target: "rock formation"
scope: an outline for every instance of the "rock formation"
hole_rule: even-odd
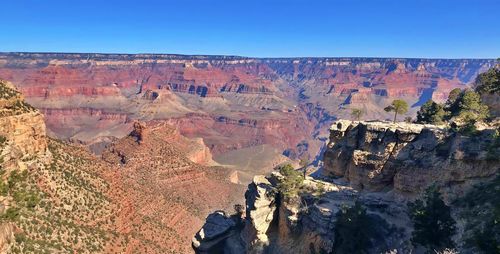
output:
[[[190,245],[192,236],[203,224],[203,219],[211,210],[228,208],[243,199],[243,190],[241,186],[230,182],[233,171],[219,167],[208,167],[192,162],[198,160],[207,164],[212,164],[208,150],[201,142],[181,136],[175,129],[163,122],[135,122],[128,135],[105,146],[100,157],[90,153],[84,147],[75,144],[71,145],[46,137],[43,115],[21,99],[22,95],[10,84],[0,81],[0,253],[192,253]]]
[[[459,188],[461,184],[477,178],[484,178],[494,175],[499,169],[498,163],[489,159],[497,135],[495,129],[487,129],[474,136],[466,136],[451,132],[443,126],[426,125],[402,123],[359,122],[339,121],[330,127],[331,134],[328,148],[325,153],[323,175],[337,177],[344,177],[359,189],[366,189],[370,191],[380,191],[388,188],[402,194],[418,194],[429,185],[436,182],[443,186]]]
[[[34,155],[46,153],[47,147],[47,139],[44,120],[42,115],[30,105],[24,102],[23,96],[18,92],[17,92],[12,84],[8,82],[0,80],[0,135],[10,142],[14,143],[16,147],[24,154],[29,154]]]
[[[412,105],[409,115],[414,114],[419,105],[431,98],[443,102],[452,88],[465,88],[480,73],[494,65],[494,60],[480,59],[400,59],[378,58],[289,58],[264,59],[226,56],[195,56],[140,54],[136,55],[114,54],[51,54],[29,53],[0,53],[0,78],[15,82],[25,95],[28,102],[45,114],[45,120],[50,134],[61,139],[76,141],[94,146],[102,146],[105,140],[127,136],[134,121],[166,120],[180,131],[181,135],[191,138],[203,138],[203,142],[209,147],[215,159],[237,149],[269,145],[295,159],[305,154],[315,156],[324,144],[322,138],[327,134],[327,125],[336,118],[348,118],[352,108],[360,108],[365,112],[364,119],[384,119],[390,117],[383,109],[393,98],[403,98]],[[298,144],[308,143],[307,149],[299,149]]]
[[[286,197],[280,191],[280,183],[285,179],[277,171],[268,176],[256,176],[246,192],[246,210],[245,227],[240,231],[238,241],[247,253],[332,253],[344,240],[339,239],[339,214],[349,208],[359,204],[366,208],[366,216],[371,222],[370,230],[374,234],[366,244],[369,248],[369,253],[421,253],[422,249],[417,248],[412,239],[413,224],[410,218],[407,203],[421,197],[425,190],[432,186],[436,187],[443,195],[445,203],[451,207],[459,229],[454,237],[457,249],[466,253],[479,251],[466,244],[466,238],[472,234],[471,223],[486,223],[480,220],[471,221],[471,216],[462,217],[473,209],[491,212],[490,201],[485,201],[485,205],[477,205],[472,208],[463,208],[463,200],[479,183],[489,187],[488,192],[495,193],[494,184],[500,172],[500,166],[497,156],[500,152],[496,130],[490,127],[482,130],[470,137],[441,126],[382,122],[354,122],[346,120],[338,120],[330,127],[330,140],[324,155],[324,168],[314,177],[306,177],[300,190],[298,196]],[[236,243],[226,238],[221,244],[230,245]],[[223,253],[235,253],[227,251]]]

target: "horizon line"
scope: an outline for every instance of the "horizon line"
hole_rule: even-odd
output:
[[[139,55],[160,56],[193,57],[225,57],[229,58],[250,59],[320,59],[326,59],[330,58],[335,59],[351,59],[355,58],[360,59],[413,59],[436,60],[500,60],[500,57],[484,58],[475,58],[465,57],[461,58],[433,57],[405,57],[383,56],[301,56],[273,57],[269,57],[249,56],[237,55],[227,54],[229,55],[221,54],[191,54],[169,53],[114,53],[92,52],[73,52],[51,51],[0,51],[0,55],[13,54],[44,54],[48,55],[51,54],[74,55],[82,54],[107,55],[123,55],[130,56]]]

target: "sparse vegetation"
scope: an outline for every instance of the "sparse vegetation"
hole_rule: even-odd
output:
[[[304,179],[306,177],[307,173],[307,168],[310,163],[309,157],[308,154],[303,154],[301,157],[299,164],[303,172]]]
[[[326,190],[325,188],[325,184],[323,182],[319,182],[316,186],[316,193],[314,193],[318,196],[320,196],[324,194]]]
[[[0,81],[0,99],[9,99],[14,98],[20,95],[21,94],[17,91],[7,86],[4,81]]]
[[[0,100],[6,101],[6,104],[2,110],[0,110],[0,116],[18,115],[19,114],[35,111],[34,107],[24,101],[20,99],[20,93],[17,91],[9,87],[2,81],[0,81]]]
[[[10,207],[0,214],[0,220],[10,222],[20,229],[20,232],[16,233],[10,253],[88,253],[103,252],[105,244],[121,236],[112,231],[104,231],[103,226],[110,221],[113,207],[102,193],[107,188],[107,184],[93,173],[88,171],[92,162],[65,152],[66,147],[59,143],[51,141],[48,146],[53,156],[52,164],[46,165],[41,165],[35,170],[21,170],[10,167],[0,172],[3,176],[0,182],[0,195],[11,197]],[[37,161],[37,156],[22,157],[22,163],[31,163]],[[51,182],[44,191],[41,190],[37,184],[40,180],[45,183]],[[93,225],[86,223],[84,221],[92,221]],[[51,192],[49,196],[45,191]]]

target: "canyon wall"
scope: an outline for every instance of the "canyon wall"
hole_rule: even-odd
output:
[[[134,120],[148,121],[155,120],[166,120],[177,128],[181,134],[193,138],[201,138],[214,155],[220,155],[237,149],[254,147],[265,144],[272,146],[294,159],[308,154],[313,160],[328,135],[325,130],[331,121],[337,118],[350,118],[350,108],[360,108],[365,112],[363,119],[385,119],[391,116],[382,109],[396,98],[406,99],[412,107],[407,116],[412,116],[420,105],[430,98],[439,101],[445,100],[449,91],[454,88],[465,88],[478,74],[493,66],[495,60],[481,59],[407,59],[385,58],[251,58],[232,56],[199,56],[140,54],[134,55],[118,54],[4,53],[0,53],[0,78],[14,82],[25,95],[28,102],[43,112],[50,136],[92,144],[127,135]]]
[[[457,229],[453,235],[454,247],[459,253],[483,253],[471,241],[471,236],[484,228],[495,208],[500,166],[498,159],[500,149],[497,130],[493,127],[484,128],[473,135],[464,135],[441,126],[383,122],[354,122],[347,120],[338,120],[330,127],[330,140],[324,155],[324,167],[312,177],[306,176],[296,195],[285,194],[292,180],[287,180],[279,171],[267,176],[255,176],[246,193],[246,213],[241,222],[236,217],[223,214],[218,216],[236,222],[226,227],[220,227],[218,233],[206,239],[201,233],[205,227],[193,238],[193,246],[197,253],[242,253],[233,250],[245,249],[245,253],[345,253],[339,250],[346,241],[367,253],[425,253],[425,249],[414,242],[412,235],[414,228],[408,203],[422,198],[429,188],[436,188],[442,196],[444,203],[450,207],[451,215],[455,220]],[[349,239],[341,239],[344,224],[339,223],[340,215],[354,207],[364,207],[366,222],[357,221],[360,232],[350,227]],[[206,222],[218,225],[220,219]],[[483,217],[470,216],[478,212],[482,213]],[[356,239],[364,235],[372,234],[368,238]],[[348,218],[356,221],[355,214]],[[498,235],[492,234],[493,239],[498,239]],[[463,203],[475,203],[469,206]],[[219,252],[213,252],[215,246]]]
[[[191,237],[203,224],[205,216],[212,210],[232,208],[233,204],[243,202],[243,186],[232,183],[233,170],[220,167],[208,167],[214,164],[210,152],[201,139],[192,139],[184,137],[174,128],[162,121],[132,122],[128,134],[123,137],[109,140],[109,144],[100,148],[101,155],[92,154],[80,144],[71,144],[47,137],[43,114],[23,100],[23,96],[8,82],[0,80],[0,253],[193,253],[190,245]]]

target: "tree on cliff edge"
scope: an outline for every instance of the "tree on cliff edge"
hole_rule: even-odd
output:
[[[283,177],[277,185],[278,191],[282,194],[285,199],[288,199],[297,195],[299,191],[303,184],[304,178],[300,172],[294,169],[292,165],[288,164],[283,165],[277,168]]]
[[[397,118],[397,115],[400,114],[406,114],[404,113],[408,112],[408,106],[407,102],[403,100],[397,99],[392,102],[391,105],[390,105],[383,109],[387,112],[391,112],[391,111],[395,112],[394,118],[393,122],[395,123]]]
[[[364,113],[364,111],[362,109],[354,108],[351,111],[351,116],[357,121],[359,121]]]
[[[417,113],[417,123],[422,123],[439,124],[443,123],[444,118],[446,114],[445,109],[444,111],[444,106],[433,101],[434,100],[430,100],[428,101],[422,105],[420,109]]]
[[[488,70],[488,71],[478,75],[475,82],[475,90],[480,94],[500,94],[500,60],[499,58],[497,66]]]

